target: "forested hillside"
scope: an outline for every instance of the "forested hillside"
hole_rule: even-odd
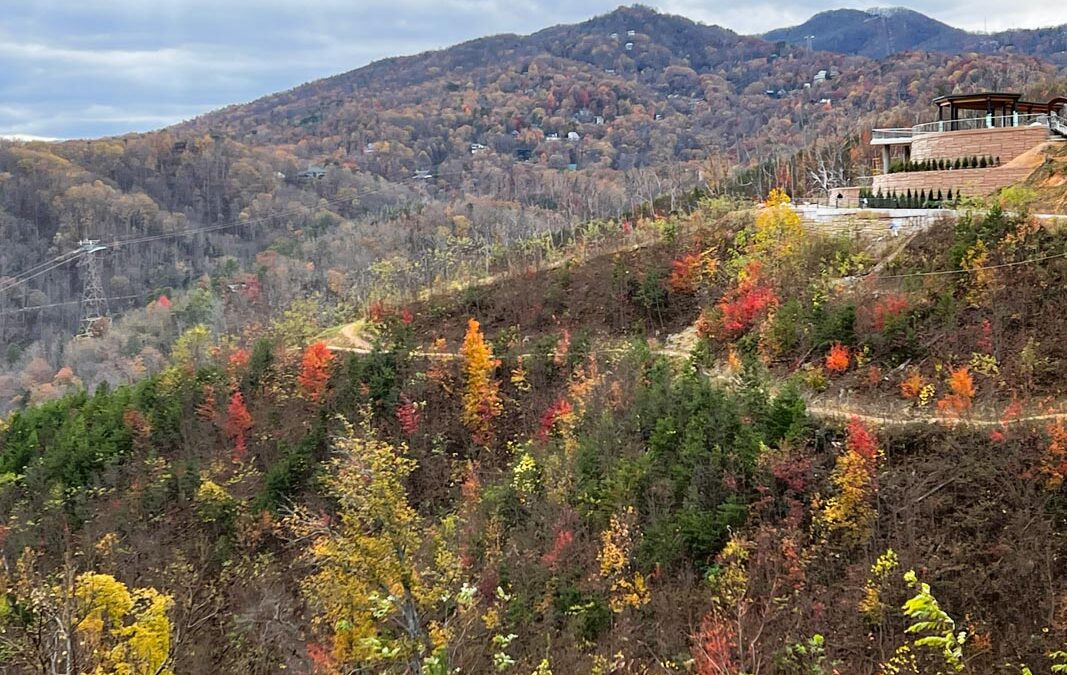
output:
[[[1046,672],[1063,661],[1065,418],[1062,397],[1064,311],[1056,289],[1064,284],[1063,228],[1025,216],[1021,198],[932,225],[902,242],[833,235],[806,226],[783,193],[775,192],[765,207],[705,199],[691,213],[580,231],[555,264],[417,298],[394,292],[371,304],[352,335],[313,313],[279,315],[257,328],[218,337],[200,323],[183,332],[164,368],[129,385],[80,390],[12,414],[0,426],[0,496],[4,569],[0,577],[0,662],[12,672],[50,672],[48,663],[70,661],[69,672],[185,673],[506,672],[525,673],[999,673]],[[148,311],[171,318],[176,308],[158,302]],[[889,423],[864,421],[897,406]],[[357,337],[364,346],[329,349],[334,344]]]
[[[937,216],[891,222],[868,210],[833,220],[804,220],[793,200],[868,173],[868,129],[926,120],[933,95],[981,89],[1018,90],[1037,100],[1067,89],[1053,54],[904,52],[877,60],[749,37],[637,6],[526,36],[494,36],[436,52],[384,61],[148,134],[57,143],[0,142],[0,672],[49,674],[504,673],[695,673],[699,675],[1031,674],[1067,670],[1067,401],[1064,397],[1067,262],[1065,221],[1029,215],[1064,208],[1064,155],[1052,150],[1027,182]],[[111,319],[75,340],[90,253],[77,251],[93,239]],[[948,44],[915,32],[919,49]]]

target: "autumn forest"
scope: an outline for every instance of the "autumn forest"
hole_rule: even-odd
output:
[[[970,91],[1016,91],[1036,101],[1067,92],[1067,33],[1060,28],[980,35],[949,29],[883,54],[860,18],[831,12],[836,41],[810,47],[801,29],[751,37],[637,5],[524,36],[498,35],[415,56],[392,58],[151,132],[88,140],[0,142],[0,672],[13,674],[418,673],[793,675],[1067,672],[1067,298],[1067,149],[1052,144],[1030,177],[985,197],[914,198],[903,221],[875,213],[898,202],[816,219],[812,205],[840,187],[864,184],[881,163],[870,130],[929,122],[933,97]],[[934,30],[911,14],[896,13],[899,25]]]

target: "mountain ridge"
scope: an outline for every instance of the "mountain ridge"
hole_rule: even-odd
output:
[[[817,50],[881,58],[897,53],[916,50],[947,52],[973,51],[984,53],[1011,51],[1041,56],[1067,62],[1067,32],[1064,25],[1030,29],[1009,29],[988,34],[964,30],[905,7],[874,8],[866,10],[835,9],[818,12],[801,24],[775,29],[760,35],[763,39],[800,46],[810,45]]]

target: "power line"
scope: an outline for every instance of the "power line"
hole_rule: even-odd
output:
[[[253,225],[260,224],[267,220],[281,218],[300,212],[306,207],[302,205],[289,210],[265,215],[258,218],[239,220],[194,228],[168,233],[115,240],[106,244],[110,248],[115,248],[123,246],[179,237],[224,230],[232,227]],[[316,206],[321,204],[334,205],[385,191],[393,187],[411,182],[425,180],[421,178],[409,178],[391,182],[377,188],[350,195],[340,196],[329,199],[320,199]],[[434,174],[430,177],[434,178],[467,173],[461,169],[456,171]]]
[[[80,250],[70,253],[68,258],[56,259],[57,261],[47,267],[27,276],[15,280],[0,288],[0,293],[4,292],[23,285],[29,281],[55,269],[81,256],[82,252]]]
[[[51,303],[42,305],[25,307],[0,311],[0,316],[4,316],[13,315],[54,308],[81,304],[81,299]],[[141,293],[116,296],[111,296],[103,299],[109,302],[114,302],[144,297],[154,295],[154,291],[146,291]]]
[[[1036,263],[1059,258],[1067,258],[1067,252],[1056,253],[1023,260],[984,266],[980,266],[968,269],[959,269],[909,273],[893,275],[865,275],[862,279],[896,279],[931,276],[944,276],[962,274],[967,274],[978,271],[993,270]]]
[[[285,211],[268,214],[260,217],[186,229],[174,232],[119,239],[102,244],[109,248],[115,248],[161,240],[219,231],[239,226],[261,224],[267,220],[281,218],[298,213],[307,207],[302,205]],[[81,256],[84,252],[75,250],[29,268],[17,275],[15,279],[0,287],[0,293],[16,288]],[[411,182],[425,180],[421,178],[409,178],[397,181],[389,182],[377,188],[353,194],[326,199],[319,199],[315,205],[335,205],[385,191],[393,187]],[[466,173],[466,171],[459,170],[434,174],[428,177],[435,178]]]
[[[76,255],[79,251],[75,250],[60,254],[50,260],[39,263],[21,271],[13,274],[5,275],[13,280],[16,280],[20,277],[33,273],[43,267],[56,262],[65,262],[65,259],[72,255]],[[4,290],[5,286],[0,286],[0,291]]]

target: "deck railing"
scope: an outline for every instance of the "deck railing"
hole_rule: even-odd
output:
[[[908,139],[912,137],[913,133],[911,126],[903,128],[885,128],[872,130],[872,140]]]
[[[913,135],[949,131],[1036,126],[1049,126],[1049,115],[1041,113],[1042,114],[1021,114],[1002,116],[990,116],[938,121],[916,125],[912,129]]]
[[[1067,137],[1067,124],[1063,119],[1056,115],[1051,115],[1049,118],[1049,125],[1051,130],[1063,136]]]
[[[1055,116],[1041,113],[1001,116],[990,116],[940,121],[918,124],[908,128],[885,128],[872,130],[872,141],[906,140],[924,134],[966,130],[998,128],[1013,128],[1033,126],[1045,126],[1055,130],[1064,128],[1064,122]]]

